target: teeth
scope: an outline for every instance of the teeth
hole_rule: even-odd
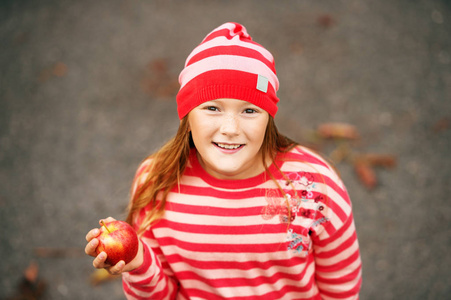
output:
[[[232,145],[217,143],[218,146],[222,148],[231,150],[239,148],[242,145]]]

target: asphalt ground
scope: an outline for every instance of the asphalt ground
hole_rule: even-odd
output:
[[[325,155],[334,159],[352,198],[363,263],[363,285],[360,299],[448,299],[451,292],[450,276],[451,210],[449,202],[451,170],[451,49],[450,2],[437,0],[325,1],[65,1],[0,1],[0,299],[7,299],[21,291],[18,287],[24,271],[33,261],[38,268],[38,280],[46,281],[45,294],[39,299],[124,299],[119,279],[96,286],[91,285],[92,261],[83,254],[85,234],[104,216],[123,218],[133,174],[140,161],[174,134],[178,126],[175,99],[177,77],[188,54],[210,30],[229,20],[244,24],[253,38],[274,53],[281,88],[278,94],[281,100],[276,121],[281,131],[291,137],[318,148]],[[378,185],[372,189],[365,187],[350,162],[350,154],[373,153],[386,154],[396,159],[396,167],[375,169]],[[355,126],[361,138],[354,142],[318,141],[314,134],[319,125],[329,122],[343,122]],[[347,155],[342,161],[337,153]]]

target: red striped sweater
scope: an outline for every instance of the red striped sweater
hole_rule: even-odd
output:
[[[268,169],[279,184],[279,188],[267,173],[244,180],[220,180],[211,176],[203,170],[197,159],[195,149],[191,154],[189,163],[178,187],[169,194],[164,217],[145,232],[141,238],[144,246],[144,262],[141,267],[131,272],[123,274],[123,286],[127,299],[338,299],[357,299],[361,283],[361,261],[350,201],[345,187],[339,177],[321,157],[305,148],[297,147],[288,153],[279,156],[276,162]],[[142,170],[151,162],[146,160],[138,170],[132,192],[143,182],[145,175]]]

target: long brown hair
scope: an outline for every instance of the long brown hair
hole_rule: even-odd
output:
[[[149,226],[161,218],[164,213],[167,196],[172,189],[178,184],[187,164],[190,151],[194,146],[189,128],[188,119],[186,115],[181,122],[176,136],[169,141],[158,151],[147,158],[153,159],[151,163],[143,172],[148,175],[145,180],[132,195],[128,211],[127,222],[133,225],[139,212],[150,204],[150,210],[145,216],[141,223],[138,233],[141,234]],[[267,126],[264,139],[261,147],[263,164],[266,171],[268,173],[267,157],[273,162],[279,152],[287,152],[297,145],[294,141],[279,133],[274,121],[273,117],[269,116],[269,120]],[[157,201],[157,196],[161,195],[160,201]]]

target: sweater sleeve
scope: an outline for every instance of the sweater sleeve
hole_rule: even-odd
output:
[[[158,253],[162,253],[150,229],[147,229],[140,239],[143,245],[143,256],[144,254],[143,264],[138,268],[133,271],[122,273],[122,283],[124,292],[127,299],[175,299],[177,292],[177,284],[174,278],[168,275],[168,271],[164,268]],[[145,180],[146,171],[150,161],[148,160],[143,162],[136,173],[132,186],[131,192],[133,196]],[[137,220],[142,220],[141,216],[145,215],[146,211],[142,209],[140,216]],[[135,225],[135,230],[140,226],[139,221]]]
[[[329,167],[327,172],[324,177],[326,190],[323,204],[326,208],[323,212],[327,221],[314,229],[312,234],[313,248],[315,256],[315,277],[322,299],[358,299],[361,285],[361,261],[357,235],[352,212],[352,208],[348,193],[343,183],[336,173]]]
[[[128,272],[122,274],[123,288],[125,295],[127,299],[175,299],[177,292],[177,285],[174,279],[167,275],[159,259],[152,248],[142,238],[144,253],[144,259],[143,263],[139,268],[127,273]]]

